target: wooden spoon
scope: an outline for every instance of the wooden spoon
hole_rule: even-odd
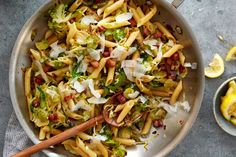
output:
[[[49,147],[55,145],[64,141],[78,134],[78,132],[84,131],[98,124],[103,122],[104,120],[103,116],[101,114],[100,116],[93,118],[88,121],[76,126],[65,131],[47,140],[40,142],[40,143],[30,147],[26,149],[21,151],[11,157],[25,157],[29,156],[33,154]]]

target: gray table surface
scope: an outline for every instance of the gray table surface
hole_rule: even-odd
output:
[[[214,53],[218,53],[223,57],[225,57],[228,47],[218,41],[216,35],[222,35],[229,43],[236,44],[236,23],[235,19],[236,13],[236,0],[186,0],[178,10],[180,11],[192,28],[200,45],[204,60],[205,66],[213,58]],[[192,157],[210,157],[231,157],[236,156],[236,137],[231,136],[222,131],[218,126],[215,121],[212,110],[212,100],[214,92],[222,80],[229,75],[236,72],[234,68],[236,65],[236,61],[232,62],[226,63],[226,70],[222,77],[218,79],[206,79],[206,86],[202,106],[198,117],[190,132],[186,137],[168,156],[173,157],[187,156]],[[0,0],[0,16],[1,14],[0,23],[0,108],[1,112],[0,117],[0,152],[2,152],[4,141],[5,132],[8,120],[12,112],[12,108],[9,93],[8,80],[9,62],[12,48],[19,32],[25,22],[40,5],[43,4],[44,0],[39,0],[35,1],[29,0]]]

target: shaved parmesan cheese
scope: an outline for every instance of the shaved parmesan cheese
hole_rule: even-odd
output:
[[[116,22],[122,22],[127,21],[131,19],[133,15],[132,13],[128,12],[129,13],[124,13],[117,16],[116,16],[115,20],[116,18]]]
[[[109,99],[101,98],[92,97],[86,100],[89,101],[87,102],[94,104],[105,104],[108,100]]]
[[[113,58],[115,58],[119,60],[121,59],[121,57],[126,50],[126,48],[118,45],[111,53],[110,57]]]
[[[162,107],[169,113],[176,113],[177,111],[177,106],[168,104],[169,103],[161,102],[158,104],[158,107]]]
[[[59,95],[58,94],[55,90],[54,90],[47,88],[45,92],[51,96],[53,98]]]
[[[75,81],[73,85],[73,88],[79,93],[83,92],[86,88],[85,86],[81,84],[77,81]]]
[[[47,82],[49,82],[49,80],[47,76],[42,67],[41,63],[39,61],[35,61],[35,65],[36,65],[43,79]]]
[[[174,44],[173,40],[169,40],[167,44],[168,46],[173,47],[174,45]]]
[[[163,54],[162,49],[163,43],[160,43],[160,44],[156,58],[152,61],[154,61],[159,63],[161,61]],[[156,64],[155,62],[154,64]]]
[[[81,100],[74,106],[73,107],[71,110],[73,112],[78,110],[79,109],[83,109],[88,111],[92,109],[92,107],[91,106],[87,104],[85,100]]]
[[[136,67],[137,61],[133,60],[124,60],[123,62],[122,60],[121,67],[124,68],[132,68]]]
[[[93,24],[98,22],[96,21],[94,16],[84,16],[81,20],[81,24],[90,25],[92,23]]]
[[[105,35],[103,34],[97,37],[101,38],[100,39],[101,49],[102,54],[105,50]]]
[[[134,53],[137,49],[136,47],[130,47],[128,51],[128,56]]]
[[[154,55],[151,50],[147,49],[146,48],[145,52],[153,57],[154,57]]]
[[[98,134],[91,139],[93,140],[102,141],[106,141],[108,139],[107,136]]]
[[[99,61],[100,59],[100,50],[96,50],[89,48],[91,49],[88,49],[89,54],[94,60]]]
[[[55,42],[49,46],[52,48],[52,49],[50,53],[50,57],[55,58],[57,58],[59,54],[66,51],[66,49],[61,47],[60,45],[57,45],[58,41]]]
[[[78,73],[82,72],[80,73],[82,73],[86,72],[88,67],[88,63],[84,60],[82,60],[77,70]]]
[[[148,100],[142,95],[140,95],[139,98],[142,103],[144,103]]]
[[[150,46],[151,50],[157,49],[157,45],[158,41],[153,39],[151,40],[145,40],[143,43],[146,45]]]
[[[189,63],[185,63],[184,66],[184,67],[189,68],[193,67],[192,66],[192,64],[188,62]]]
[[[134,80],[132,69],[130,68],[123,68],[126,75],[127,79],[133,82],[134,82],[135,78]]]
[[[138,93],[140,92],[136,91],[133,93],[128,94],[128,97],[132,99],[134,99],[140,94]]]
[[[101,94],[97,91],[94,89],[94,83],[92,79],[88,79],[84,81],[87,83],[87,84],[91,92],[96,98],[100,98],[101,96]]]
[[[180,101],[176,102],[175,106],[182,107],[183,108],[185,112],[189,112],[191,108],[188,101],[178,102]]]

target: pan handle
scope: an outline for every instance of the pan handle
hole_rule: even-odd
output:
[[[183,2],[185,0],[173,0],[171,4],[177,9]]]

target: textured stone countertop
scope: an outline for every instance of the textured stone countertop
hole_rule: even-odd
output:
[[[192,28],[198,40],[204,60],[205,66],[212,58],[215,53],[219,53],[223,58],[226,54],[228,47],[220,43],[216,36],[221,34],[229,43],[236,44],[236,23],[235,19],[236,15],[236,0],[228,0],[224,1],[220,0],[185,0],[183,4],[177,9],[180,11]],[[230,74],[235,73],[236,60],[235,62],[230,62],[226,64],[226,70],[223,76],[218,79],[206,79],[206,86],[202,106],[197,119],[188,135],[168,156],[173,157],[187,156],[190,157],[232,157],[236,155],[236,137],[230,136],[219,128],[214,118],[212,110],[212,101],[214,92],[221,81]],[[8,120],[12,112],[12,109],[9,92],[8,81],[9,62],[12,48],[19,32],[25,22],[32,14],[44,1],[40,0],[35,1],[29,0],[0,0],[0,16],[1,14],[0,23],[0,108],[1,112],[0,117],[0,152],[2,152],[4,142],[5,128],[6,130]]]

